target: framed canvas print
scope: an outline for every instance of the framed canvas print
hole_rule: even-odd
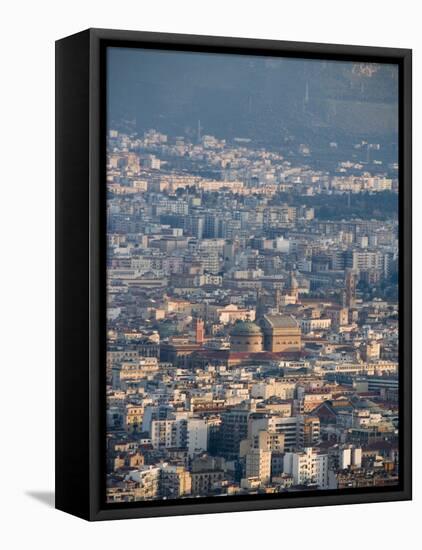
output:
[[[56,340],[56,507],[85,519],[96,520],[401,500],[411,499],[411,50],[91,29],[56,42],[57,331]]]

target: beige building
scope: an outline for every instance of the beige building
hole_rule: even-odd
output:
[[[253,448],[257,448],[273,452],[280,453],[284,453],[284,447],[285,435],[282,433],[278,433],[274,431],[262,430],[252,437],[251,443]]]
[[[262,485],[266,485],[270,481],[271,473],[271,451],[258,448],[251,448],[246,455],[246,478],[257,478]]]
[[[129,361],[121,363],[121,365],[112,369],[113,376],[113,380],[115,387],[121,387],[126,388],[126,384],[135,384],[157,372],[159,368],[157,357],[143,357],[135,361]]]
[[[327,308],[325,312],[327,317],[331,319],[333,328],[338,328],[338,327],[347,325],[349,321],[349,309],[346,307],[336,306],[332,306]]]
[[[134,500],[148,500],[156,498],[159,496],[160,468],[155,466],[143,466],[136,470],[130,471],[125,480],[135,483],[135,485],[132,490],[133,492]]]
[[[190,495],[192,490],[191,473],[181,466],[166,465],[161,468],[160,483],[160,492],[162,497],[173,498]]]
[[[125,430],[130,433],[140,431],[141,429],[143,414],[143,410],[142,406],[138,405],[126,405],[125,424]]]
[[[225,476],[224,472],[221,470],[213,470],[209,471],[191,472],[192,486],[192,495],[205,495],[209,494],[212,490],[215,484],[222,481]]]
[[[292,316],[282,315],[264,315],[261,321],[261,325],[264,337],[264,349],[273,352],[293,352],[301,350],[301,329],[299,324]]]

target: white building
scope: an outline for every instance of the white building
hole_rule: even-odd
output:
[[[140,500],[157,498],[159,491],[159,487],[161,468],[154,466],[144,466],[137,470],[130,471],[126,477],[126,479],[136,482],[138,486],[134,491],[135,498]]]
[[[328,329],[331,325],[331,318],[312,318],[308,319],[301,319],[301,328],[304,333],[308,333],[317,330],[321,330]]]
[[[186,422],[187,442],[188,452],[190,456],[203,452],[207,450],[208,432],[208,428],[206,420],[201,418],[188,418]]]
[[[328,455],[317,453],[312,447],[308,447],[302,452],[285,453],[283,469],[284,473],[292,475],[295,485],[314,485],[323,488],[327,488],[329,484],[328,481]]]
[[[360,468],[362,464],[362,449],[354,445],[342,444],[344,445],[335,445],[328,450],[329,460],[329,470],[335,472],[348,469],[352,467],[356,468]]]
[[[151,425],[151,430],[150,435],[152,444],[155,449],[168,448],[176,446],[176,431],[175,420],[171,419],[169,420],[152,420]]]
[[[187,448],[190,456],[207,451],[208,432],[208,428],[206,420],[201,418],[186,418],[186,413],[178,418],[177,417],[169,419],[152,420],[150,432],[151,440],[153,447],[157,449],[176,447]]]
[[[285,400],[288,399],[292,399],[294,396],[295,387],[295,383],[287,382],[276,381],[275,379],[267,379],[267,382],[256,382],[252,385],[251,392],[251,397],[258,398],[267,399],[274,396],[278,397]]]

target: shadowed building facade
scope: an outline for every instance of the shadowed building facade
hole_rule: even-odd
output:
[[[263,351],[263,335],[260,327],[251,321],[247,320],[248,321],[238,321],[235,325],[231,332],[230,338],[231,342],[231,350],[235,352],[249,352],[251,353]]]

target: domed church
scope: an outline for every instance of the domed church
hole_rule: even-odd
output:
[[[234,326],[230,334],[231,347],[231,351],[236,352],[249,352],[251,353],[263,351],[263,334],[261,328],[256,324],[249,320],[245,321],[237,321]]]
[[[293,352],[299,352],[301,349],[301,329],[299,323],[290,315],[264,315],[260,322],[260,326],[249,320],[236,322],[230,334],[231,352],[255,353],[265,351],[276,353]]]

